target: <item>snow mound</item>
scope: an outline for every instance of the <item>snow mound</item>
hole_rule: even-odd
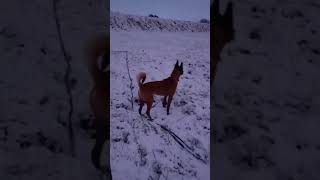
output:
[[[210,24],[208,23],[204,23],[188,21],[176,20],[159,18],[143,16],[132,15],[124,14],[117,12],[111,12],[110,15],[110,29],[117,31],[153,31],[176,32],[184,31],[191,32],[209,32],[210,30]]]

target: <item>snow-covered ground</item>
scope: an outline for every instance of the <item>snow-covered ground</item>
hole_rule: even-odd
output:
[[[90,113],[88,98],[91,85],[88,73],[83,58],[83,49],[85,41],[93,32],[107,30],[106,15],[104,1],[94,2],[67,0],[69,1],[58,1],[57,12],[61,24],[62,34],[67,52],[72,57],[70,80],[74,108],[72,118],[75,136],[76,157],[72,158],[69,152],[69,140],[67,127],[69,108],[68,97],[64,80],[66,69],[66,63],[61,51],[55,21],[53,7],[53,1],[32,0],[27,2],[14,0],[10,1],[2,1],[0,7],[0,68],[0,152],[0,179],[9,180],[22,179],[26,180],[43,179],[81,179],[86,180],[99,178],[98,173],[91,164],[90,157],[90,151],[94,141],[88,132],[81,127],[81,119],[87,119]]]
[[[217,100],[214,105],[215,113],[211,115],[215,118],[218,131],[217,144],[214,144],[214,162],[211,167],[213,177],[218,180],[246,180],[251,179],[268,180],[272,179],[317,180],[320,176],[320,155],[319,126],[320,85],[319,81],[320,73],[320,63],[319,59],[320,51],[319,40],[320,26],[319,15],[320,5],[317,1],[279,0],[266,1],[258,0],[252,0],[248,1],[236,0],[234,16],[236,35],[236,40],[227,47],[221,56],[223,60],[218,69],[216,84],[216,89],[212,92]],[[226,1],[221,1],[221,8],[225,7]]]
[[[209,169],[210,117],[209,70],[210,64],[209,60],[210,45],[209,24],[205,24],[186,21],[177,21],[168,19],[154,18],[116,13],[111,13],[110,24],[111,34],[111,96],[111,162],[113,177],[120,180],[131,179],[200,179],[209,179]],[[172,72],[176,59],[184,63],[184,73],[181,78],[170,111],[169,117],[162,105],[160,97],[155,96],[155,102],[151,111],[151,115],[154,119],[153,123],[138,114],[137,89],[136,74],[141,71],[147,72],[147,81],[161,80],[168,77]]]
[[[213,178],[226,180],[271,179],[319,180],[320,174],[319,167],[320,161],[319,124],[320,86],[319,82],[320,28],[319,14],[320,4],[315,0],[300,1],[296,0],[234,0],[235,10],[236,40],[226,48],[222,55],[223,60],[218,69],[215,90],[210,94],[215,95],[216,101],[214,105],[218,132],[217,142],[214,146],[215,156],[211,166]],[[83,41],[92,32],[105,30],[107,26],[103,6],[95,1],[59,1],[58,12],[66,48],[72,59],[71,64],[72,94],[74,105],[73,119],[76,143],[76,157],[72,158],[69,153],[69,142],[66,126],[69,107],[64,79],[66,64],[60,49],[52,8],[52,1],[33,0],[29,1],[11,0],[0,6],[0,78],[0,179],[99,179],[97,173],[91,164],[89,155],[93,142],[89,133],[80,126],[81,119],[86,119],[89,113],[88,95],[91,85],[82,56]],[[147,81],[165,79],[172,69],[177,57],[184,62],[185,73],[181,78],[171,110],[171,115],[167,116],[158,97],[151,112],[156,121],[150,123],[145,119],[140,119],[137,112],[137,103],[131,110],[131,94],[124,53],[112,53],[112,59],[118,59],[119,68],[114,69],[112,76],[122,80],[113,82],[124,87],[118,93],[119,101],[112,100],[115,109],[112,122],[112,168],[115,177],[123,177],[127,174],[134,178],[138,176],[169,179],[207,178],[208,165],[194,158],[191,152],[196,152],[204,159],[209,150],[206,133],[209,133],[207,109],[201,110],[201,106],[207,107],[206,92],[195,89],[206,89],[206,82],[195,78],[200,76],[203,80],[208,79],[207,68],[195,65],[199,61],[206,66],[207,33],[167,33],[154,32],[142,33],[124,32],[116,28],[112,38],[120,39],[111,49],[128,51],[130,77],[135,78],[135,73],[142,70],[147,72]],[[193,151],[183,148],[166,132],[161,130],[158,124],[166,125],[190,147],[194,147]],[[127,167],[132,165],[136,171],[118,168],[123,163]],[[136,98],[137,86],[133,80],[133,96]],[[221,1],[221,7],[225,7],[226,1]],[[151,39],[159,40],[156,44]]]
[[[146,179],[193,179],[202,180],[209,179],[210,110],[209,57],[210,47],[209,32],[201,33],[151,32],[137,31],[125,32],[111,31],[111,128],[111,160],[113,177],[120,180],[131,179],[139,180]],[[184,63],[184,73],[181,77],[170,110],[170,115],[166,115],[166,110],[162,106],[162,97],[156,96],[154,106],[151,110],[151,116],[155,119],[151,122],[145,117],[141,118],[138,112],[138,104],[137,99],[138,89],[136,74],[141,71],[146,72],[147,76],[146,82],[165,79],[171,74],[176,60]],[[161,126],[170,130],[175,134],[164,131]],[[145,106],[143,112],[147,111]]]
[[[106,31],[108,27],[103,1],[58,1],[57,11],[66,50],[71,57],[71,69],[68,83],[70,84],[73,106],[72,119],[74,131],[76,155],[73,159],[70,154],[68,131],[67,126],[70,104],[64,79],[67,69],[67,64],[61,50],[55,21],[52,1],[44,1],[34,0],[26,2],[11,0],[0,6],[0,54],[1,58],[0,87],[0,179],[12,180],[13,179],[99,179],[99,173],[94,169],[90,160],[90,151],[94,142],[86,127],[82,123],[88,119],[90,114],[88,95],[92,85],[83,56],[84,43],[92,33],[99,31]],[[191,134],[186,129],[186,123],[190,124],[194,121],[186,118],[179,128],[176,124],[183,119],[168,119],[175,114],[180,116],[191,108],[192,104],[184,104],[190,96],[181,97],[183,90],[187,92],[195,92],[194,88],[199,86],[186,87],[190,83],[185,78],[189,76],[187,72],[189,68],[187,62],[191,61],[191,57],[184,57],[182,51],[175,49],[176,53],[182,52],[179,58],[185,58],[185,75],[181,78],[180,90],[175,97],[171,109],[172,115],[167,117],[164,109],[158,110],[159,104],[153,109],[152,116],[159,118],[164,115],[165,121],[154,121],[162,124],[173,123],[168,127],[190,146],[196,148],[191,153],[199,153],[200,158],[204,158],[206,162],[204,163],[193,160],[186,162],[186,158],[194,159],[191,154],[182,149],[171,137],[158,128],[158,134],[156,135],[145,127],[132,129],[132,126],[126,126],[120,123],[117,128],[129,128],[123,130],[124,137],[128,131],[128,149],[123,148],[114,154],[123,154],[122,162],[128,157],[133,157],[131,153],[137,153],[137,148],[133,145],[132,132],[134,129],[136,134],[144,136],[136,141],[141,144],[137,158],[146,159],[138,162],[145,163],[145,171],[140,176],[145,177],[146,175],[157,176],[152,172],[157,171],[160,177],[188,177],[198,173],[195,177],[199,178],[208,174],[209,169],[208,156],[208,136],[203,135],[210,129],[200,130],[202,125],[207,127],[209,120],[208,108],[206,116],[201,116],[205,111],[199,113],[201,123],[195,126],[201,134]],[[190,42],[194,47],[187,45],[185,50],[199,54],[197,44],[201,48],[203,43],[210,44],[207,37],[205,42],[200,41],[206,36],[199,34],[192,39],[186,39],[177,32],[176,35],[158,35],[154,37],[170,37],[170,43],[181,43]],[[164,61],[162,67],[168,70],[162,73],[157,70],[148,72],[148,79],[167,77],[176,60],[164,56],[172,61]],[[128,173],[138,178],[139,171],[135,172],[118,167],[116,163],[112,162],[115,178]],[[167,151],[161,152],[162,144],[155,144],[154,148],[140,141],[150,140],[154,136],[159,143],[172,143],[165,146]],[[160,55],[152,54],[134,54],[130,50],[129,57],[135,56],[144,58],[148,56],[158,58],[155,62],[159,62]],[[209,75],[207,67],[200,67],[203,73],[207,72],[207,79]],[[122,142],[111,142],[117,148]],[[127,103],[127,100],[122,98],[118,104]],[[188,99],[198,104],[201,99]],[[207,45],[203,45],[207,49],[203,49],[208,56],[209,51]],[[133,165],[132,170],[144,170]],[[129,115],[136,116],[136,111],[130,111]],[[196,70],[195,74],[200,77],[203,75]],[[209,101],[204,99],[203,104],[209,105]],[[208,63],[208,58],[198,56]],[[144,125],[140,120],[135,126]],[[114,134],[113,139],[119,138],[119,134]],[[167,136],[167,140],[162,139],[161,135]],[[118,63],[123,63],[121,55]],[[134,38],[134,34],[128,34],[129,37]],[[135,122],[129,119],[123,122]],[[151,154],[155,156],[157,160],[152,159]],[[151,72],[159,74],[154,77]],[[132,74],[136,70],[133,65]],[[144,131],[150,135],[148,140],[147,136]],[[179,161],[180,155],[184,158]],[[155,47],[149,51],[155,51]],[[157,42],[152,45],[157,46]],[[181,131],[176,130],[181,127]],[[181,173],[186,175],[177,175]]]

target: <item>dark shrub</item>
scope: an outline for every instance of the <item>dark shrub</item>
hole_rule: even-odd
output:
[[[202,19],[201,18],[200,23],[210,23],[210,21],[206,19]]]

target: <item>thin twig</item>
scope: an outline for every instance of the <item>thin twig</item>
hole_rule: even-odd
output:
[[[130,73],[129,67],[128,56],[128,52],[126,52],[126,61],[128,74],[130,81],[130,86],[131,96],[131,100],[132,110],[134,110],[133,101],[133,93],[132,89],[133,91],[133,86],[132,79]]]
[[[111,51],[114,53],[125,53],[126,55],[126,63],[128,75],[130,82],[130,86],[131,98],[130,102],[131,100],[131,105],[133,111],[134,109],[133,103],[134,105],[133,90],[132,92],[133,88],[133,81],[130,74],[129,64],[128,57],[128,51]]]
[[[68,96],[69,109],[68,116],[68,132],[70,143],[70,149],[72,157],[76,156],[75,155],[75,147],[74,149],[75,144],[73,127],[72,123],[73,109],[73,102],[71,88],[69,81],[70,82],[71,65],[70,60],[71,62],[71,57],[67,54],[62,36],[61,29],[61,25],[58,17],[57,10],[57,0],[53,0],[53,9],[54,17],[57,29],[60,47],[64,57],[64,59],[66,63],[66,69],[64,77],[64,81],[66,89]]]

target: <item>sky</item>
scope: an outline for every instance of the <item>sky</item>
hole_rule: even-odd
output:
[[[148,16],[150,14],[155,14],[160,17],[163,18],[182,20],[197,21],[204,18],[210,19],[210,0],[110,0],[110,7],[111,11],[124,13],[128,14]]]

